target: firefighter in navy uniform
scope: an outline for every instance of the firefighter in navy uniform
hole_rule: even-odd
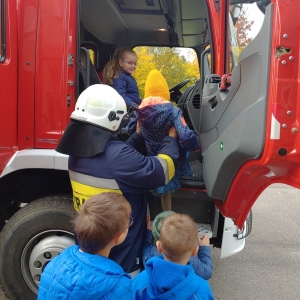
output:
[[[146,228],[146,218],[148,194],[150,190],[167,184],[174,175],[175,170],[174,163],[179,156],[179,148],[175,129],[171,128],[169,135],[165,137],[157,156],[144,156],[145,146],[143,137],[137,132],[130,137],[126,143],[116,138],[116,133],[128,123],[130,117],[123,99],[111,86],[97,84],[89,87],[81,93],[76,104],[75,110],[71,115],[71,121],[66,129],[56,150],[61,153],[69,155],[68,167],[73,193],[74,208],[78,211],[80,207],[89,197],[102,192],[113,192],[122,193],[131,205],[134,223],[129,229],[128,236],[123,243],[112,250],[109,257],[121,265],[126,272],[134,276],[138,273],[142,264],[142,250]]]

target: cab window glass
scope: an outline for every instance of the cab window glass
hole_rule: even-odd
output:
[[[234,67],[239,61],[239,57],[244,48],[249,44],[258,33],[262,25],[264,18],[264,13],[265,7],[269,2],[268,0],[265,1],[265,5],[260,7],[257,3],[249,4],[239,4],[231,5],[229,11],[230,11],[229,16],[230,45],[230,72]]]
[[[185,48],[175,47],[171,48],[167,47],[147,47],[141,46],[134,49],[138,57],[137,67],[133,75],[137,82],[141,98],[144,98],[144,87],[147,76],[151,70],[156,69],[160,71],[168,83],[169,89],[186,80],[189,82],[181,89],[181,93],[189,86],[194,84],[200,78],[198,58],[193,48]]]

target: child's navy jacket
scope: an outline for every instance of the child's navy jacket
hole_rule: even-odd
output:
[[[126,103],[127,108],[131,107],[133,103],[138,106],[141,102],[141,100],[139,96],[139,93],[136,81],[131,75],[123,71],[122,71],[118,77],[117,78],[113,78],[113,87],[124,99]]]
[[[127,133],[131,136],[136,130],[136,125],[137,119],[140,124],[143,137],[144,137],[148,156],[156,155],[158,150],[161,145],[164,138],[169,133],[169,129],[174,125],[179,137],[180,153],[180,157],[176,166],[176,174],[169,184],[163,187],[158,188],[157,191],[162,194],[170,190],[175,190],[180,187],[179,178],[181,176],[191,176],[191,171],[187,161],[187,156],[190,151],[200,151],[200,146],[196,136],[192,130],[187,125],[184,119],[183,114],[180,108],[176,107],[169,101],[163,100],[163,98],[157,97],[149,97],[144,99],[136,113],[137,117],[132,119],[127,126]]]

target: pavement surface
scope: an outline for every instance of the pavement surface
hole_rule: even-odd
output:
[[[284,185],[273,185],[263,192],[255,204],[253,208],[254,215],[252,232],[250,236],[246,238],[246,245],[243,251],[231,257],[220,260],[219,257],[220,253],[220,249],[212,249],[214,265],[214,271],[213,276],[210,281],[211,287],[216,300],[277,300],[300,299],[300,212],[300,190],[295,189]],[[4,294],[0,290],[0,300],[7,300]]]
[[[214,267],[214,271],[213,276],[210,282],[215,299],[230,300],[247,300],[300,299],[300,225],[300,190],[295,189],[285,185],[273,185],[263,192],[256,202],[253,208],[254,215],[252,233],[246,239],[246,244],[244,250],[234,256],[219,260],[220,249],[212,249]]]

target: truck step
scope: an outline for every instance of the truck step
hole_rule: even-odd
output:
[[[210,239],[212,236],[212,232],[211,225],[209,224],[197,223],[198,227],[198,233],[201,238],[204,236],[202,235],[207,235]]]

